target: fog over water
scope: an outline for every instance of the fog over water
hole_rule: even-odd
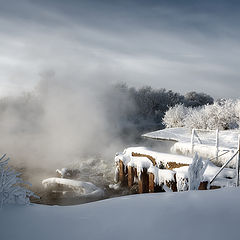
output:
[[[141,131],[137,132],[131,129],[135,129],[131,122],[124,117],[130,112],[135,110],[135,106],[131,98],[129,98],[108,82],[90,84],[83,81],[70,80],[66,82],[55,78],[53,74],[46,74],[44,79],[39,82],[34,90],[14,96],[5,97],[0,99],[0,130],[1,134],[0,145],[0,149],[1,153],[6,153],[11,159],[10,163],[21,172],[26,179],[33,184],[33,190],[41,193],[41,182],[43,179],[56,176],[55,170],[65,167],[81,170],[79,179],[83,181],[89,181],[103,188],[114,182],[114,174],[115,166],[114,159],[115,153],[120,151],[129,146],[148,146],[159,151],[168,151],[170,146],[166,143],[160,143],[155,141],[140,139]]]
[[[52,79],[50,80],[43,80],[39,83],[34,91],[28,92],[16,97],[8,97],[1,99],[1,119],[0,123],[1,141],[1,149],[10,154],[15,159],[34,166],[55,165],[72,160],[77,157],[97,154],[101,152],[103,156],[113,154],[112,149],[116,150],[119,143],[117,138],[118,130],[114,120],[118,118],[118,109],[114,112],[108,113],[108,107],[106,104],[105,94],[107,90],[106,84],[84,85],[84,83],[78,84],[74,81],[56,81]],[[114,104],[114,97],[109,104]]]

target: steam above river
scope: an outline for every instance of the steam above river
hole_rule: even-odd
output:
[[[106,156],[114,156],[115,152],[123,147],[118,134],[119,114],[123,114],[123,111],[130,108],[131,104],[126,98],[126,106],[123,106],[124,101],[121,101],[121,106],[117,106],[119,103],[119,95],[112,96],[111,101],[106,97],[109,89],[106,83],[87,85],[82,82],[67,80],[69,81],[63,81],[51,79],[47,80],[42,80],[38,85],[35,90],[17,97],[8,97],[1,99],[0,106],[0,126],[1,138],[0,142],[1,152],[5,152],[9,154],[13,160],[18,162],[36,167],[53,166],[61,166],[80,157],[97,155]]]

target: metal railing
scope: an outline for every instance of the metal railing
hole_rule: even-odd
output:
[[[197,132],[211,132],[215,131],[216,133],[215,138],[216,156],[208,160],[211,160],[209,161],[216,159],[218,162],[218,158],[230,152],[230,150],[222,150],[225,152],[219,155],[219,130],[212,130],[196,129],[192,129],[191,142],[191,149],[193,155],[194,153],[194,142],[195,138],[196,138],[199,144],[203,144],[203,142],[200,138]],[[236,152],[234,153],[230,159],[226,161],[226,162],[219,170],[215,175],[210,181],[210,185],[222,171],[237,155],[236,164],[236,186],[239,186],[239,177],[240,159],[240,135],[238,135],[238,144]]]
[[[236,166],[236,186],[239,186],[239,175],[240,159],[240,134],[238,137],[238,149],[228,161],[226,161],[226,162],[219,170],[215,175],[210,181],[210,185],[222,171],[237,155]]]
[[[219,145],[219,132],[218,128],[217,130],[212,130],[198,129],[194,129],[193,127],[192,131],[191,140],[191,151],[193,155],[194,153],[194,142],[195,138],[196,138],[199,144],[203,144],[203,142],[200,138],[197,132],[211,132],[215,131],[216,132],[215,139],[216,155],[215,159],[218,161]]]

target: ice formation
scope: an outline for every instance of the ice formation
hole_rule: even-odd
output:
[[[207,162],[203,163],[202,158],[197,155],[199,154],[196,153],[193,158],[193,160],[192,164],[189,165],[188,172],[189,186],[189,190],[198,190],[200,184],[203,180],[203,178],[204,172],[206,168],[208,163]]]

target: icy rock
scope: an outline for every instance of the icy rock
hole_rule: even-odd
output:
[[[60,187],[70,190],[74,192],[76,196],[93,197],[102,197],[104,194],[103,190],[99,188],[93,184],[89,182],[86,182],[68,179],[60,178],[49,178],[42,181],[43,186],[47,189],[56,189]]]

